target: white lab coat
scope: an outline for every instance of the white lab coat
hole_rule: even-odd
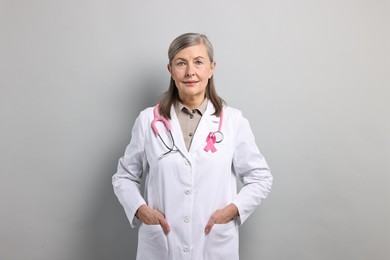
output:
[[[148,108],[141,112],[134,124],[131,141],[126,150],[124,155],[119,161],[117,173],[113,177],[113,185],[115,193],[124,209],[132,227],[140,225],[137,255],[137,260],[183,260],[187,259],[200,260],[238,260],[238,228],[248,217],[268,194],[272,184],[272,178],[267,164],[257,147],[248,122],[237,109],[225,106],[221,132],[224,136],[223,142],[215,144],[217,152],[205,151],[206,139],[210,131],[217,131],[220,118],[214,116],[214,107],[209,100],[206,110],[199,123],[189,151],[187,151],[174,107],[171,111],[171,120],[172,132],[177,150],[162,156],[167,150],[159,138],[155,136],[151,128],[153,117],[153,108]],[[144,225],[134,215],[141,204],[146,204],[164,214],[172,230],[166,235],[160,225]],[[209,234],[205,236],[204,229],[213,212],[226,206],[233,202],[239,210],[239,217],[226,224],[215,224]],[[157,123],[160,133],[167,144],[171,146],[171,139],[162,123]],[[146,175],[144,196],[140,194],[140,183],[143,176]],[[237,195],[236,179],[243,183],[243,187]]]

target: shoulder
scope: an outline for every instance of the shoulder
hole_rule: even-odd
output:
[[[244,116],[242,111],[239,109],[232,107],[228,106],[224,106],[223,115],[223,121],[225,125],[229,126],[229,128],[234,129],[237,131],[240,131],[244,129],[250,129],[250,123],[248,119]]]
[[[133,127],[135,129],[141,128],[141,129],[152,122],[154,117],[153,115],[153,111],[154,107],[147,107],[139,112],[139,113],[135,120]]]
[[[232,118],[236,119],[243,118],[243,116],[242,111],[236,108],[229,106],[228,107],[227,105],[223,107],[224,118],[226,115],[226,118]]]
[[[147,120],[151,118],[153,118],[153,113],[154,107],[148,107],[144,109],[140,111],[140,112],[138,116],[139,119],[142,120]]]

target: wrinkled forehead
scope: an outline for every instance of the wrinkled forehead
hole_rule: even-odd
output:
[[[211,44],[206,37],[202,37],[202,35],[185,35],[185,37],[179,37],[172,42],[169,48],[168,52],[169,62],[171,62],[176,55],[178,53],[182,50],[189,47],[197,45],[204,45],[206,48],[207,54],[210,61],[213,61],[213,48]]]
[[[200,58],[208,60],[210,60],[207,48],[208,47],[203,44],[197,44],[199,45],[195,45],[189,46],[178,51],[174,56],[172,60],[173,61],[178,60],[176,59],[190,60]]]
[[[213,60],[208,47],[206,44],[201,43],[199,44],[195,44],[188,46],[176,51],[176,52],[173,56],[169,61],[170,63],[175,60],[179,58],[184,59],[188,59],[203,58],[209,60],[211,63]]]

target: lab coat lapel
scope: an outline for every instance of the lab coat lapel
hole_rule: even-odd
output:
[[[175,145],[178,150],[186,157],[189,159],[188,152],[184,142],[184,138],[182,132],[178,118],[175,111],[174,106],[172,106],[171,109],[171,119],[170,121],[172,129],[172,134],[175,141]]]
[[[214,115],[212,115],[215,111],[215,109],[211,101],[208,101],[207,107],[201,119],[197,128],[193,139],[190,148],[190,153],[191,153],[198,150],[198,149],[202,149],[203,151],[205,144],[206,146],[206,139],[208,135],[210,132],[214,132],[218,130],[219,121],[220,119]]]

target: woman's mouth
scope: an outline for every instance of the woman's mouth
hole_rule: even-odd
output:
[[[198,81],[184,81],[183,83],[187,85],[192,85],[198,83]]]

